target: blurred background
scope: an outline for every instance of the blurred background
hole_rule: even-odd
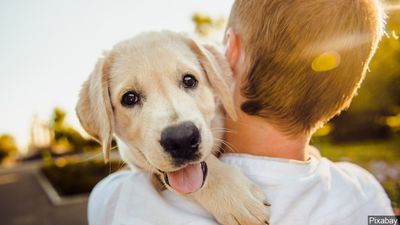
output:
[[[124,167],[124,163],[119,160],[117,150],[113,150],[111,163],[104,165],[99,145],[84,133],[74,113],[74,108],[81,85],[91,71],[98,57],[117,42],[144,31],[165,29],[187,33],[215,41],[222,40],[225,23],[233,0],[172,0],[168,1],[156,0],[141,1],[135,0],[58,1],[44,0],[33,1],[13,0],[0,0],[0,212],[1,224],[77,224],[86,224],[86,206],[88,194],[97,182],[107,175]],[[399,1],[386,1],[385,6],[388,16],[386,33],[372,62],[366,78],[350,108],[318,131],[312,139],[312,144],[318,147],[324,156],[334,161],[349,161],[360,165],[374,174],[384,187],[398,213],[400,205],[400,7]]]

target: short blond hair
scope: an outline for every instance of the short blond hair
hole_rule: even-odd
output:
[[[241,106],[242,110],[248,114],[262,117],[288,134],[308,133],[313,131],[348,106],[365,75],[370,61],[383,34],[384,20],[384,14],[381,6],[377,0],[236,0],[232,8],[228,24],[241,39],[241,46],[245,56],[245,64],[244,85],[241,90],[246,100]],[[330,68],[314,68],[315,61],[334,60]]]

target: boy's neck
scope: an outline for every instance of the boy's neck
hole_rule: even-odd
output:
[[[277,129],[266,122],[261,118],[250,116],[242,112],[239,112],[239,117],[237,121],[232,121],[231,119],[227,118],[225,122],[225,127],[227,130],[225,134],[225,140],[229,146],[224,145],[224,151],[226,152],[243,153],[260,156],[264,156],[305,161],[309,159],[309,155],[305,148],[309,145],[310,135],[301,135],[294,137],[290,137],[277,130]]]

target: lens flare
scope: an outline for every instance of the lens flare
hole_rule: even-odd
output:
[[[395,30],[391,30],[393,31],[391,33],[393,38],[397,40],[399,39],[399,37]]]
[[[313,62],[312,60],[311,68],[316,72],[323,72],[332,70],[338,67],[340,63],[340,56],[337,52],[333,51],[329,51],[321,54],[314,58]]]

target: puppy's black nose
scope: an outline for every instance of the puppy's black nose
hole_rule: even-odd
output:
[[[176,126],[171,126],[164,129],[161,134],[161,138],[160,143],[164,150],[170,153],[173,158],[178,159],[192,160],[198,157],[198,149],[200,142],[200,134],[198,128],[191,122],[184,122]]]

